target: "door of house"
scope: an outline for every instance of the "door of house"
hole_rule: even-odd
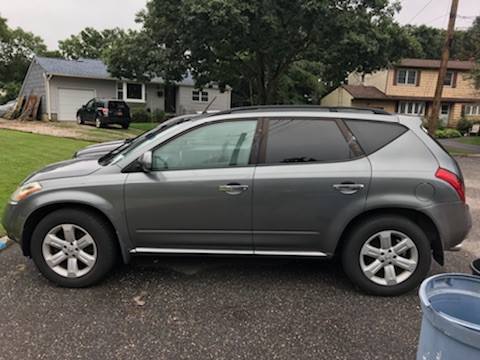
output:
[[[165,86],[165,112],[171,114],[176,114],[176,97],[177,87],[174,85],[167,85],[169,86]]]
[[[441,105],[441,109],[439,117],[439,125],[443,127],[446,127],[448,124],[449,117],[450,113],[451,105],[450,103],[442,103]]]

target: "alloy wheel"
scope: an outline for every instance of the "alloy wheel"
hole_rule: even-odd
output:
[[[84,229],[77,225],[71,224],[61,224],[51,229],[44,238],[42,246],[42,254],[46,263],[54,272],[63,277],[76,278],[82,277],[92,270],[97,260],[97,247],[95,242],[91,235]]]
[[[77,124],[82,124],[81,116],[79,115],[77,115]]]
[[[97,128],[101,128],[102,126],[101,120],[98,118],[96,118],[95,123]]]
[[[418,265],[418,250],[414,242],[406,234],[393,230],[385,230],[374,234],[365,242],[360,251],[360,266],[363,273],[369,280],[379,285],[388,286],[396,285],[405,281],[414,273]]]

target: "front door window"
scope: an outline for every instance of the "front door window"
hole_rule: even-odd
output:
[[[250,155],[257,122],[256,120],[239,120],[241,121],[222,122],[197,128],[173,140],[153,151],[153,169],[158,171],[167,170],[200,169],[215,168],[237,167],[246,166],[249,164]]]

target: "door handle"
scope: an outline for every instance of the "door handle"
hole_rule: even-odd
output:
[[[364,184],[350,183],[342,183],[340,184],[334,184],[333,187],[334,188],[343,194],[349,194],[347,195],[353,194],[364,188]]]
[[[220,185],[218,188],[219,191],[224,192],[230,195],[238,195],[248,190],[248,185],[234,184],[228,184],[224,185]]]

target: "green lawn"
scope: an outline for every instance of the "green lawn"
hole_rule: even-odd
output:
[[[474,145],[479,145],[480,147],[480,136],[470,136],[472,137],[467,137],[459,138],[458,141],[462,142],[462,143]]]
[[[28,133],[8,130],[0,129],[0,163],[2,168],[0,172],[0,218],[2,217],[5,205],[11,194],[25,177],[34,171],[41,168],[47,164],[71,158],[75,151],[92,143],[90,142]],[[4,230],[0,223],[0,235],[4,235]]]
[[[142,132],[150,130],[160,124],[158,123],[130,123],[130,129],[139,130],[143,131]]]

